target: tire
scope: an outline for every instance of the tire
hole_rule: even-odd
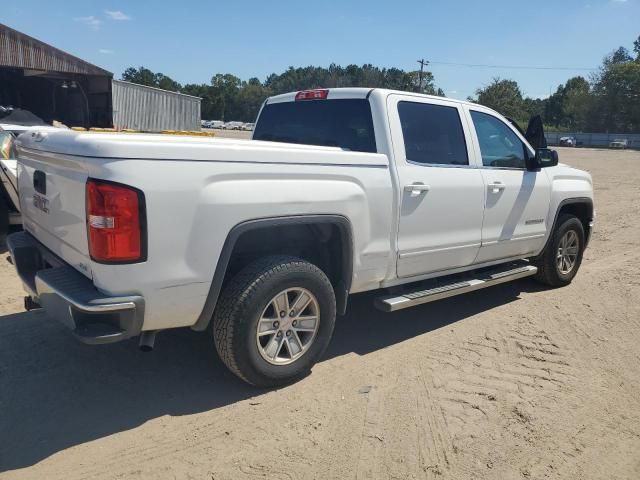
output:
[[[554,287],[561,287],[570,284],[577,273],[581,264],[585,247],[585,237],[583,224],[576,216],[569,214],[560,214],[557,220],[556,226],[544,250],[539,257],[534,260],[533,264],[538,267],[538,271],[534,278],[540,283]],[[571,232],[574,234],[577,242],[576,256],[571,269],[561,268],[561,262],[559,259],[561,244],[563,238],[573,238]]]
[[[260,387],[273,387],[289,384],[306,376],[328,346],[334,329],[336,313],[336,303],[333,287],[324,272],[314,265],[299,258],[281,255],[265,257],[249,265],[235,275],[222,292],[213,317],[213,332],[215,347],[223,363],[236,375],[249,384]],[[297,298],[302,304],[309,298],[309,306],[297,312],[300,317],[293,316]],[[283,293],[286,297],[286,305],[290,305],[289,315],[277,306],[284,305]],[[314,324],[315,332],[301,330],[311,328],[310,319],[316,314],[317,320]],[[297,330],[292,323],[296,317],[301,319]],[[286,343],[280,349],[277,342]],[[258,336],[258,325],[263,331]]]
[[[5,199],[4,199],[0,192],[0,245],[4,246],[5,240],[8,233],[9,225],[9,209]]]

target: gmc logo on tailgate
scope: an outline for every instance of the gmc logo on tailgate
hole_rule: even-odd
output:
[[[48,203],[49,205],[49,200],[37,194],[33,194],[33,204],[36,208],[40,210],[46,214],[49,214],[49,210]]]

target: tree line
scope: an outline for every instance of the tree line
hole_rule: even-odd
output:
[[[355,65],[341,66],[332,63],[328,68],[311,66],[300,68],[291,67],[283,73],[269,75],[263,83],[257,78],[252,78],[246,81],[232,74],[216,74],[211,79],[210,84],[190,84],[182,85],[162,73],[155,73],[145,67],[129,68],[122,74],[122,80],[202,97],[201,114],[203,119],[254,121],[262,103],[269,96],[300,90],[316,88],[355,87],[388,88],[444,96],[444,92],[435,86],[432,72],[405,71],[397,68],[382,68],[368,64],[360,66]]]
[[[544,99],[525,97],[515,80],[496,78],[488,85],[478,89],[469,100],[492,108],[525,125],[532,115],[541,115],[546,127],[560,131],[593,132],[640,133],[640,35],[634,43],[633,54],[622,46],[605,57],[600,68],[588,78],[577,76],[569,79],[549,97]],[[213,75],[209,84],[181,84],[161,73],[155,73],[145,67],[129,68],[122,75],[123,80],[201,97],[201,114],[203,119],[254,121],[263,101],[269,96],[293,91],[316,88],[355,87],[385,88],[445,96],[443,90],[437,87],[432,72],[407,71],[396,68],[381,68],[370,64],[341,66],[332,63],[328,68],[311,66],[299,68],[290,67],[283,73],[269,75],[264,82],[255,77],[245,81],[230,73]]]
[[[587,79],[581,76],[570,78],[549,97],[545,99],[524,98],[517,83],[512,80],[496,78],[488,85],[476,91],[476,97],[469,100],[488,106],[526,125],[527,120],[534,115],[541,115],[546,126],[559,131],[586,132],[640,133],[640,35],[634,43],[634,57],[625,47],[620,47],[605,57],[600,68]]]

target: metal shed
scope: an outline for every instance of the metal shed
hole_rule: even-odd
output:
[[[113,75],[109,72],[0,23],[0,104],[29,110],[48,122],[58,120],[70,126],[110,126],[112,121],[111,112],[111,79]]]
[[[115,128],[126,128],[144,131],[176,130],[189,131],[200,130],[201,110],[201,98],[119,80],[113,80],[112,85],[113,124]]]

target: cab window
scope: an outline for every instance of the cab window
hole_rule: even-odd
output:
[[[471,116],[478,138],[482,159],[483,165],[487,167],[510,168],[515,168],[522,169],[526,168],[527,149],[525,145],[515,133],[504,123],[496,117],[477,111],[471,110]]]

